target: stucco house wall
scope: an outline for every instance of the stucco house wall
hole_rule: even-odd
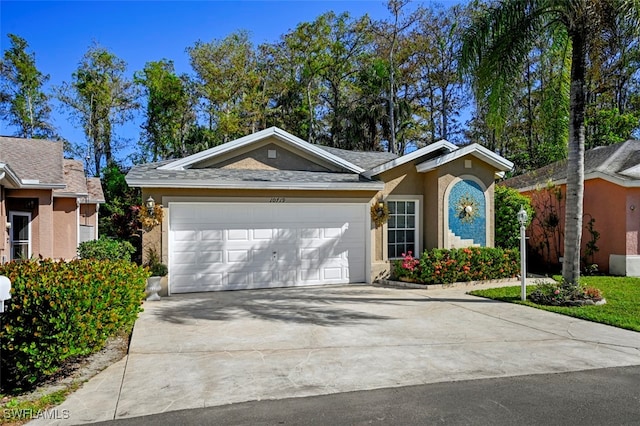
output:
[[[56,243],[53,258],[70,259],[75,258],[77,254],[78,238],[78,221],[77,200],[73,198],[54,198],[53,207],[53,222],[55,225],[53,232],[53,237]]]

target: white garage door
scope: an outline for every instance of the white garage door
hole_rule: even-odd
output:
[[[169,254],[170,292],[175,293],[344,283],[365,282],[365,223],[366,205],[358,204],[199,203],[170,203]]]

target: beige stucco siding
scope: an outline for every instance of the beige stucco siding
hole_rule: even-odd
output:
[[[53,220],[55,224],[53,231],[55,245],[52,257],[56,259],[63,259],[68,260],[74,258],[77,254],[78,230],[77,217],[78,219],[77,202],[76,198],[54,198],[53,207]]]
[[[234,157],[217,164],[216,167],[221,168],[258,170],[297,170],[327,172],[330,169],[321,166],[314,162],[310,161],[291,151],[274,143],[261,147]],[[275,158],[269,158],[269,151],[275,152]]]
[[[214,159],[202,162],[193,166],[193,168],[207,168],[211,167],[222,168],[276,170],[330,171],[337,168],[315,157],[312,158],[309,153],[299,150],[294,147],[287,145],[275,138],[271,137],[261,142],[235,150],[228,153],[217,156]],[[269,150],[276,151],[276,158],[269,158]]]

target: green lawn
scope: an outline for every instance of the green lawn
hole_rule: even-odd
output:
[[[595,287],[601,290],[607,302],[604,306],[561,307],[537,305],[528,301],[520,301],[520,286],[498,288],[485,290],[477,290],[469,292],[469,294],[507,302],[522,304],[549,311],[636,331],[640,331],[640,278],[618,277],[589,276],[580,278],[584,285]],[[536,287],[528,285],[527,290],[528,295]]]

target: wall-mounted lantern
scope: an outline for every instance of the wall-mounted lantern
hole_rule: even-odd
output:
[[[154,214],[155,205],[155,201],[152,196],[148,196],[150,197],[146,200],[145,205],[148,211],[148,214],[151,216],[155,215]]]

